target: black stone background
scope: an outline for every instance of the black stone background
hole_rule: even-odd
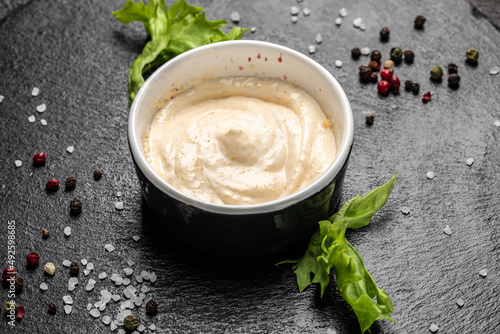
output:
[[[102,323],[102,315],[116,316],[120,304],[112,302],[97,320],[91,317],[85,306],[98,300],[103,289],[120,294],[124,287],[117,287],[108,279],[135,261],[133,278],[143,270],[157,273],[158,282],[132,285],[152,287],[145,301],[152,297],[159,303],[159,313],[153,317],[145,315],[144,306],[133,311],[145,325],[156,324],[160,333],[360,333],[357,320],[332,283],[321,300],[317,286],[299,293],[290,266],[273,266],[278,259],[228,262],[209,258],[175,242],[175,238],[143,206],[127,143],[126,128],[128,111],[127,72],[147,39],[141,24],[122,25],[109,13],[120,8],[125,1],[4,1],[0,1],[0,94],[6,97],[0,105],[1,145],[0,263],[6,268],[7,221],[16,221],[16,267],[27,283],[15,301],[26,308],[26,316],[13,328],[2,321],[0,333],[108,333],[110,328]],[[493,123],[500,118],[499,103],[500,77],[488,74],[490,68],[499,64],[498,1],[473,1],[493,23],[466,1],[345,1],[307,0],[191,1],[206,8],[208,19],[227,19],[234,10],[241,12],[241,26],[256,26],[258,31],[243,38],[278,43],[308,54],[307,49],[319,32],[324,40],[311,57],[328,69],[342,85],[353,107],[355,126],[355,140],[341,201],[382,184],[396,171],[399,179],[386,206],[373,218],[369,227],[347,234],[350,241],[359,251],[378,285],[387,291],[395,306],[394,323],[379,320],[372,328],[372,333],[427,333],[432,322],[439,326],[439,333],[497,333],[500,328],[500,230],[499,223],[500,167],[499,144],[500,128]],[[381,50],[385,61],[392,45],[415,50],[415,63],[396,66],[396,73],[403,83],[407,78],[421,83],[421,94],[417,96],[402,90],[398,96],[379,97],[374,84],[359,83],[357,67],[368,62],[368,57],[352,61],[349,51],[355,46]],[[437,64],[445,68],[450,61],[458,64],[463,84],[456,90],[429,80],[428,70]],[[64,260],[78,261],[86,257],[96,268],[87,278],[80,272],[76,291],[66,291],[70,272],[61,265]],[[44,183],[53,177],[63,180],[72,174],[78,178],[75,190],[46,193]],[[292,5],[311,8],[311,15],[291,24],[289,10]],[[472,46],[481,52],[478,66],[466,65],[463,53]],[[69,215],[69,201],[76,197],[84,201],[83,213],[76,218]],[[39,268],[27,269],[25,255],[33,250],[41,254]],[[31,158],[38,151],[47,152],[47,164],[42,167],[32,167]],[[64,315],[62,298],[70,294],[75,302],[71,315]],[[418,13],[428,18],[423,31],[413,29],[413,19]],[[389,43],[381,43],[377,34],[383,25],[392,29]],[[55,277],[44,276],[42,267],[47,261],[57,264]],[[341,27],[332,23],[343,6],[349,11]],[[352,20],[361,16],[368,27],[365,32],[353,27]],[[422,104],[421,95],[428,90],[434,92],[431,103]],[[48,302],[54,302],[58,308],[57,315],[47,315]],[[375,124],[369,128],[364,121],[367,113],[375,114]],[[93,181],[92,172],[97,168],[105,174],[100,182]],[[98,281],[93,291],[84,291],[89,277]],[[117,212],[113,204],[123,200],[126,209]],[[42,102],[48,107],[41,115],[35,108]],[[64,237],[63,228],[72,226],[72,236]],[[43,240],[41,229],[50,229],[50,238]],[[117,250],[107,253],[104,244],[111,243]],[[42,91],[36,98],[30,94],[34,86]],[[38,289],[41,282],[49,284],[48,292]],[[109,277],[101,281],[97,276],[103,270]],[[343,68],[333,66],[336,59],[343,60]],[[464,161],[471,157],[476,160],[470,168]],[[76,146],[73,154],[65,152],[70,144]],[[410,215],[401,214],[402,207],[410,207]],[[429,181],[426,172],[433,171],[437,176]],[[485,279],[478,274],[481,269],[489,270]],[[460,308],[455,302],[460,297],[466,304]],[[5,286],[0,301],[8,300]],[[36,115],[36,122],[28,123],[28,116]],[[19,169],[13,163],[18,159],[24,162]],[[442,233],[447,224],[453,235]],[[47,119],[48,126],[40,125],[41,118]]]

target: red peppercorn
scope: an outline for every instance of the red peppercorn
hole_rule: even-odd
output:
[[[391,90],[392,88],[393,93],[398,94],[399,92],[400,84],[400,80],[396,75],[392,75],[389,81],[389,82],[391,86]]]
[[[27,262],[29,266],[36,266],[38,263],[40,258],[39,254],[35,252],[32,252],[26,256]]]
[[[7,267],[9,268],[5,268],[2,273],[2,280],[8,282],[6,281],[14,280],[17,274],[17,273],[16,269],[12,267]]]
[[[384,80],[389,80],[391,78],[392,74],[392,72],[388,69],[382,69],[380,73],[381,78]]]
[[[428,92],[424,94],[422,98],[422,100],[424,103],[428,103],[426,102],[431,101],[431,94],[432,93]]]
[[[386,80],[382,80],[378,82],[377,87],[379,93],[383,95],[386,95],[389,91],[391,87],[390,82]]]
[[[45,183],[45,188],[50,191],[56,191],[59,187],[60,181],[59,181],[53,177],[52,179],[48,180],[46,184]]]
[[[33,157],[33,164],[37,165],[41,165],[45,163],[46,159],[46,154],[42,152],[38,152],[40,153],[36,153]]]

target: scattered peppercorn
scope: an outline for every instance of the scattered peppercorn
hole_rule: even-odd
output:
[[[66,189],[70,189],[74,188],[77,180],[76,179],[74,176],[69,176],[65,181],[65,185]]]
[[[70,274],[75,276],[78,275],[80,267],[79,269],[79,263],[77,262],[73,262],[70,264],[69,271],[70,269]]]
[[[414,52],[411,50],[409,49],[404,51],[404,58],[405,62],[409,63],[413,63],[414,59]]]
[[[52,178],[46,182],[45,187],[48,191],[57,191],[59,187],[60,181],[54,178]]]
[[[413,82],[411,81],[413,80],[406,80],[404,83],[405,90],[407,91],[411,91]]]
[[[157,313],[157,303],[153,300],[149,300],[146,305],[146,313],[152,315]]]
[[[374,115],[370,114],[368,114],[367,116],[366,114],[365,121],[366,119],[366,124],[370,126],[373,125],[374,121]]]
[[[389,80],[392,75],[392,72],[388,69],[383,69],[381,72],[381,78],[384,80]]]
[[[472,48],[468,50],[467,50],[466,54],[467,62],[474,64],[476,64],[478,60],[479,56],[479,52],[476,49]]]
[[[378,82],[377,87],[379,93],[383,95],[385,95],[390,91],[391,87],[390,82],[386,80],[382,80]]]
[[[380,31],[380,37],[382,41],[386,42],[388,41],[390,36],[390,32],[389,28],[385,27],[383,27]]]
[[[46,161],[46,154],[42,152],[38,152],[40,153],[36,153],[33,157],[33,164],[36,165],[43,165]]]
[[[414,21],[414,27],[417,29],[422,29],[424,24],[426,20],[424,16],[420,15],[417,15]]]
[[[48,238],[49,236],[49,231],[46,229],[45,228],[42,232],[43,239],[44,238]]]
[[[51,303],[48,304],[48,313],[51,314],[55,314],[57,309],[55,304],[51,302]]]
[[[77,199],[73,199],[70,203],[70,213],[76,215],[81,213],[82,209],[82,203],[81,201]]]
[[[15,278],[15,277],[17,273],[15,268],[13,267],[8,267],[4,269],[2,273],[2,280],[6,282],[8,282]]]
[[[376,61],[377,63],[380,62],[382,56],[380,51],[379,50],[375,50],[371,52],[371,59],[372,61]]]
[[[394,61],[390,60],[386,60],[384,63],[384,69],[388,69],[391,73],[394,71]]]
[[[359,68],[359,73],[361,80],[365,82],[369,81],[370,77],[372,73],[372,71],[369,66],[361,65]]]
[[[132,315],[127,315],[124,320],[123,324],[125,328],[131,331],[135,330],[138,326],[139,326],[140,322],[138,318]]]
[[[391,89],[394,94],[398,94],[399,92],[400,84],[400,80],[396,75],[392,75],[389,81],[390,85],[391,85]]]
[[[94,179],[97,181],[101,179],[102,178],[102,174],[100,170],[94,170],[93,175],[94,175]]]
[[[15,291],[21,291],[24,285],[24,281],[22,277],[20,276],[16,276],[15,281]]]
[[[456,73],[452,73],[454,74],[450,74],[448,78],[448,85],[455,88],[459,86],[460,81],[461,77]]]
[[[359,58],[361,54],[360,49],[356,47],[351,50],[351,55],[353,59],[359,59]]]
[[[377,71],[377,69],[379,65],[379,63],[378,62],[373,60],[368,63],[368,67],[373,71]]]
[[[56,269],[54,264],[50,262],[44,265],[44,269],[46,273],[52,276],[55,274],[55,269]]]
[[[414,82],[412,85],[411,89],[413,93],[417,94],[419,93],[419,89],[420,89],[419,83]]]
[[[376,83],[378,80],[378,74],[375,70],[375,72],[371,72],[373,73],[370,75],[370,82]]]
[[[38,253],[34,252],[32,252],[26,256],[26,258],[28,265],[33,267],[37,265],[39,261],[40,257]]]
[[[439,66],[434,66],[430,71],[430,75],[433,80],[439,80],[441,79],[443,75],[443,71],[441,67]]]
[[[457,65],[453,63],[449,63],[448,66],[448,70],[449,74],[457,73],[458,71],[458,67]]]
[[[401,48],[399,47],[393,47],[390,52],[390,56],[393,61],[397,62],[401,61],[401,60],[403,56],[403,52]]]
[[[432,96],[430,92],[428,92],[424,94],[422,98],[422,101],[425,103],[429,102],[430,101],[431,101]]]
[[[15,313],[18,309],[18,304],[12,301],[8,301],[4,306],[4,311],[5,309],[6,314],[9,314],[12,309],[14,312]]]

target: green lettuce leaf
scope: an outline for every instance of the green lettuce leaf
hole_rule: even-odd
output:
[[[129,101],[132,102],[140,88],[145,82],[143,75],[148,70],[164,63],[176,56],[186,51],[202,45],[223,41],[240,39],[250,28],[235,27],[226,35],[220,28],[228,23],[224,20],[210,21],[205,18],[205,12],[203,8],[189,5],[185,0],[177,0],[168,10],[164,0],[150,0],[146,6],[142,1],[136,3],[132,0],[128,0],[122,9],[112,13],[118,21],[126,24],[137,21],[142,22],[151,39],[145,46],[142,52],[134,62],[129,71]]]
[[[376,320],[383,319],[393,321],[389,314],[394,313],[393,305],[386,291],[378,288],[373,278],[366,269],[362,258],[356,249],[344,238],[347,228],[356,229],[368,225],[372,216],[385,205],[396,181],[396,174],[389,181],[365,195],[357,195],[342,206],[339,211],[326,220],[320,221],[318,230],[311,238],[307,250],[303,257],[298,260],[288,260],[280,263],[296,263],[294,269],[297,279],[298,286],[300,292],[313,283],[320,283],[322,298],[329,283],[331,268],[335,272],[337,286],[344,299],[349,303],[357,317],[363,334]]]

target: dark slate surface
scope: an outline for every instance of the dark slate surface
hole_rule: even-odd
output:
[[[109,13],[125,2],[107,1],[60,1],[3,1],[0,16],[0,94],[6,97],[0,105],[2,163],[0,173],[1,206],[0,263],[6,267],[7,221],[16,221],[16,266],[26,281],[25,287],[15,300],[26,308],[26,317],[13,328],[2,322],[0,332],[108,333],[110,329],[100,321],[103,315],[116,316],[120,304],[112,302],[97,320],[91,317],[85,306],[98,300],[102,289],[121,294],[122,288],[109,281],[112,273],[120,273],[134,261],[133,286],[151,288],[145,300],[156,299],[161,310],[155,317],[145,315],[144,306],[133,311],[145,325],[156,324],[160,333],[360,333],[356,318],[332,284],[322,300],[315,286],[299,294],[290,266],[274,266],[276,258],[254,262],[228,262],[207,258],[176,243],[174,238],[143,206],[126,139],[128,69],[146,41],[141,24],[122,25]],[[306,0],[297,5],[311,8],[310,17],[299,16],[298,24],[291,24],[289,10],[297,1],[193,1],[206,8],[208,19],[228,18],[234,9],[242,14],[241,26],[257,26],[257,31],[244,38],[280,43],[306,53],[317,32],[322,34],[323,42],[311,57],[327,68],[341,83],[351,101],[355,120],[355,142],[341,200],[380,185],[396,172],[400,178],[386,206],[374,218],[370,226],[347,235],[360,252],[378,285],[388,292],[395,306],[395,323],[380,321],[372,327],[372,333],[427,333],[432,322],[439,326],[439,333],[497,333],[500,321],[500,249],[499,210],[500,181],[499,128],[493,123],[500,118],[498,99],[500,76],[489,76],[489,68],[500,65],[500,34],[491,23],[464,1],[352,1],[344,3]],[[368,62],[367,56],[355,61],[350,58],[350,50],[355,46],[381,50],[385,61],[392,46],[414,49],[416,57],[413,65],[401,64],[395,69],[401,80],[411,79],[421,83],[421,92],[434,91],[432,102],[423,105],[419,97],[403,90],[399,96],[378,97],[375,86],[358,82],[357,67]],[[428,70],[437,64],[445,67],[448,62],[457,62],[463,85],[456,91],[428,79]],[[61,262],[86,258],[96,266],[87,278],[81,270],[76,291],[67,292],[69,273]],[[43,185],[50,178],[64,179],[72,174],[78,178],[75,190],[46,193]],[[478,66],[470,66],[464,63],[464,52],[474,46],[481,54]],[[27,268],[24,256],[33,250],[42,254],[39,268]],[[81,216],[69,216],[69,201],[77,197],[85,203]],[[157,273],[158,282],[138,284],[134,279],[143,270]],[[46,166],[33,168],[30,157],[40,150],[48,154]],[[414,31],[412,21],[419,12],[428,18],[423,31]],[[70,294],[75,302],[71,315],[64,315],[62,298]],[[391,41],[382,44],[377,36],[382,25],[391,28]],[[341,27],[332,24],[340,8],[345,6],[349,13]],[[57,268],[55,277],[44,276],[42,265],[53,261]],[[366,32],[354,28],[351,21],[359,16],[368,24]],[[55,317],[47,314],[47,302],[55,302],[59,309]],[[363,119],[367,113],[375,114],[375,125],[368,127]],[[84,291],[89,277],[97,281],[94,291]],[[97,168],[105,174],[99,182],[93,180],[92,172]],[[126,209],[117,212],[113,204],[123,200]],[[63,228],[70,225],[73,235],[64,238]],[[35,108],[42,102],[48,107],[41,115]],[[30,95],[33,86],[42,90],[37,98]],[[52,235],[44,241],[41,229],[49,229]],[[108,242],[117,248],[113,253],[103,249]],[[333,65],[337,58],[345,64],[340,70]],[[50,287],[45,293],[38,288],[43,281]],[[1,302],[7,301],[7,288],[3,287]],[[429,170],[437,174],[431,181],[425,177]],[[471,157],[476,160],[470,168],[464,161]],[[486,278],[479,276],[481,268],[489,270]],[[103,281],[96,277],[103,271],[109,275]],[[400,212],[405,206],[412,211],[408,216]],[[65,150],[71,144],[76,148],[71,155]],[[455,302],[460,297],[466,304],[460,308]],[[22,159],[23,165],[17,169],[13,161]],[[448,224],[453,235],[442,233]],[[30,115],[36,115],[35,123],[27,122]],[[47,119],[47,127],[40,124],[40,119]]]

